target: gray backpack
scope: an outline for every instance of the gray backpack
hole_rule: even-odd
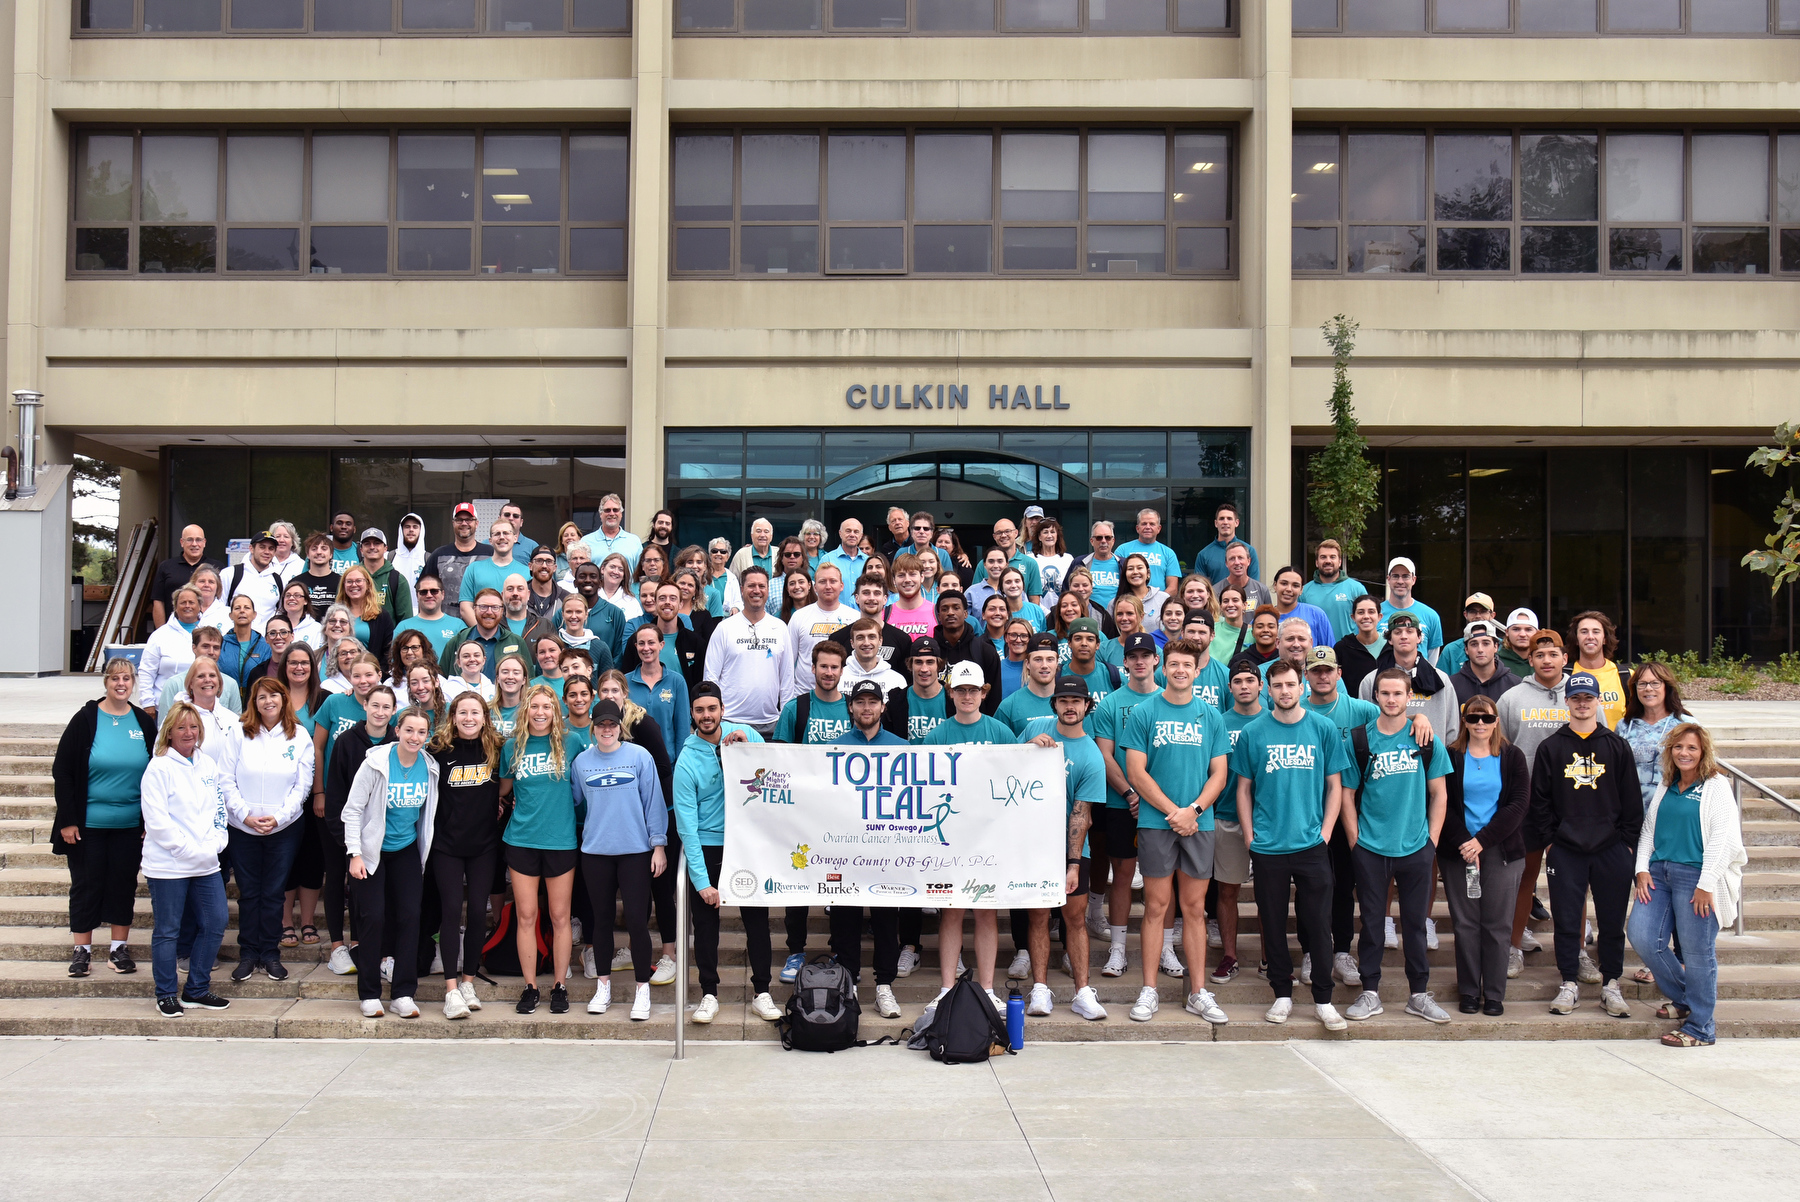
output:
[[[779,1028],[783,1048],[828,1052],[858,1046],[860,1006],[851,974],[832,957],[822,955],[801,967]]]

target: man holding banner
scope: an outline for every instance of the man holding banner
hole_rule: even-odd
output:
[[[872,677],[857,681],[850,690],[849,700],[852,728],[831,742],[840,745],[871,746],[906,746],[907,742],[883,727],[887,699],[882,684]],[[869,907],[876,981],[876,1009],[882,1018],[899,1018],[900,1008],[891,987],[897,973],[900,948],[897,923],[899,911],[892,907]],[[860,983],[863,906],[833,903],[830,915],[830,945],[839,963]]]

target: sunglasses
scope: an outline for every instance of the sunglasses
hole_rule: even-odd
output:
[[[1464,715],[1463,719],[1466,724],[1475,725],[1483,725],[1492,724],[1497,721],[1497,716],[1493,714],[1482,713]]]
[[[443,590],[434,588],[419,588],[415,590],[419,596],[435,596],[442,595]]]

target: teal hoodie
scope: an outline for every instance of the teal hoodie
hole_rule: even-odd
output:
[[[725,821],[724,780],[719,746],[712,744],[695,733],[689,735],[683,746],[673,773],[675,821],[687,859],[689,879],[697,891],[713,886],[702,852],[702,846],[723,846]],[[764,742],[757,732],[744,725],[723,721],[720,732],[721,740],[733,731],[742,731],[750,742]]]

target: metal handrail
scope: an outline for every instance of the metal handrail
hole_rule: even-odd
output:
[[[1719,760],[1716,765],[1731,777],[1734,797],[1738,810],[1740,825],[1740,842],[1742,842],[1744,819],[1744,790],[1746,785],[1800,817],[1800,806],[1769,786],[1757,780],[1727,761]],[[1745,932],[1745,899],[1740,899],[1734,933],[1741,938]]]

